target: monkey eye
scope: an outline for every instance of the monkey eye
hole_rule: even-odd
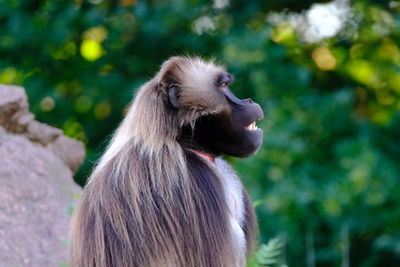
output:
[[[216,84],[219,88],[223,89],[227,87],[232,81],[232,77],[229,73],[225,72],[223,72],[219,74],[217,79]]]
[[[228,83],[226,82],[224,82],[219,85],[221,86],[219,87],[224,88],[228,86]]]

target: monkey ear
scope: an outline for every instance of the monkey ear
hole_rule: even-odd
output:
[[[167,87],[168,92],[168,97],[169,101],[173,108],[178,109],[179,109],[179,102],[178,91],[179,89],[177,85],[176,84],[172,84]]]
[[[181,66],[183,66],[187,60],[186,58],[182,57],[173,57],[168,60],[164,62],[158,74],[160,82],[166,86],[169,102],[174,109],[179,109],[180,105],[179,100],[179,91],[180,89],[178,81],[179,81],[178,73],[180,72]]]

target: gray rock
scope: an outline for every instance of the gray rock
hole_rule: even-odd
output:
[[[22,134],[35,143],[39,143],[53,152],[75,173],[83,161],[85,154],[84,145],[80,142],[65,136],[61,130],[34,120],[34,115],[29,112],[29,107],[26,94],[23,87],[0,85],[0,125],[10,133],[15,133]]]
[[[73,206],[82,189],[73,182],[73,174],[82,162],[85,154],[84,147],[82,143],[62,135],[62,131],[34,120],[34,116],[29,112],[25,92],[21,87],[5,86],[0,85],[0,266],[30,266],[34,267],[59,266],[66,262],[69,225],[71,217],[68,211]]]
[[[10,86],[0,85],[0,125],[9,131],[14,132],[21,132],[25,131],[27,124],[35,117],[28,111],[28,104],[26,95],[24,90],[22,87],[14,86]]]
[[[85,151],[83,143],[73,139],[67,137],[63,135],[57,137],[48,147],[57,156],[74,172],[76,172],[81,164],[85,156]]]
[[[62,131],[59,129],[50,126],[39,122],[37,121],[32,121],[27,125],[27,129],[26,136],[31,140],[37,142],[39,142],[44,145],[48,144],[52,142],[61,135],[62,135]]]

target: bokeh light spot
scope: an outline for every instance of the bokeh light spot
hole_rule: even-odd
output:
[[[65,121],[62,127],[63,130],[65,135],[70,137],[75,138],[82,141],[86,144],[88,143],[88,139],[85,132],[83,127],[80,123],[73,119],[68,119],[70,120]]]
[[[338,3],[332,2],[327,4],[314,4],[311,8],[307,13],[307,18],[309,22],[312,29],[319,38],[333,37],[340,31],[344,24],[344,20],[345,16],[348,11],[348,8],[342,6],[342,7],[337,6]]]
[[[329,49],[324,47],[319,47],[314,50],[312,54],[312,57],[318,67],[323,70],[331,70],[335,69],[337,63],[336,59]]]
[[[0,83],[6,84],[10,84],[14,83],[17,75],[16,69],[12,67],[10,67],[5,69],[1,72],[0,73]]]
[[[277,181],[282,179],[284,175],[283,170],[281,168],[277,167],[272,167],[268,169],[267,174],[268,178],[273,181]]]
[[[109,102],[104,101],[97,104],[94,109],[94,114],[97,120],[98,119],[102,119],[108,117],[111,111],[111,106]]]
[[[364,60],[352,60],[354,61],[350,61],[347,65],[347,69],[350,75],[351,76],[356,80],[361,83],[365,84],[373,88],[377,88],[378,86],[379,81],[374,72],[373,68],[369,62]]]
[[[270,211],[277,211],[283,208],[284,208],[284,200],[276,197],[277,196],[270,195],[272,196],[268,196],[265,202],[265,203],[267,207]]]
[[[83,58],[84,57],[86,60],[90,61],[94,61],[101,57],[103,53],[103,50],[101,45],[99,42],[92,40],[84,40],[81,45],[80,51]]]
[[[108,32],[104,26],[97,26],[89,29],[83,33],[83,39],[87,40],[91,40],[95,41],[99,43],[103,42],[107,37]]]
[[[75,102],[75,110],[79,113],[85,113],[89,111],[93,104],[92,99],[86,96],[81,96],[77,98]]]
[[[46,96],[48,97],[43,98],[40,103],[40,107],[42,110],[47,112],[53,110],[55,106],[55,102],[52,97]]]
[[[216,9],[222,9],[226,8],[229,4],[230,1],[228,0],[214,0],[213,3],[213,8]]]
[[[379,48],[378,51],[378,55],[382,58],[386,59],[393,62],[400,62],[400,52],[398,47],[393,43],[389,41],[385,41]]]
[[[364,166],[362,167],[357,167],[351,170],[349,174],[349,177],[353,185],[357,192],[361,192],[365,190],[368,185],[368,168],[367,170]]]
[[[90,0],[88,1],[92,4],[96,4],[94,5],[99,4],[104,0]]]
[[[283,23],[280,25],[272,31],[271,36],[271,38],[274,42],[279,43],[284,43],[288,41],[293,39],[294,37],[295,32],[292,26],[288,23]]]
[[[201,16],[193,22],[193,30],[196,34],[201,35],[204,33],[208,32],[212,32],[216,28],[215,24],[212,19],[208,16]]]

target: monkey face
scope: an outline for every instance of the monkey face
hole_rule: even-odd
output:
[[[182,146],[188,148],[212,154],[217,156],[223,154],[238,157],[246,157],[252,155],[258,150],[262,143],[263,135],[262,131],[256,126],[256,121],[263,119],[263,112],[260,106],[250,99],[240,100],[230,91],[228,87],[232,80],[231,74],[219,70],[212,84],[211,88],[207,88],[212,92],[207,95],[213,95],[210,106],[213,112],[198,117],[193,125],[184,125],[178,140]],[[174,92],[169,95],[172,104],[177,108],[182,108],[186,105],[183,100],[181,105]]]
[[[213,145],[219,149],[222,153],[238,157],[246,157],[256,152],[262,144],[263,134],[262,130],[256,126],[256,121],[257,121],[263,118],[263,112],[260,106],[250,99],[241,100],[235,97],[233,93],[227,88],[223,88],[222,90],[229,106],[231,112],[221,116],[219,120],[226,120],[225,127],[218,129],[219,138],[220,140]]]

